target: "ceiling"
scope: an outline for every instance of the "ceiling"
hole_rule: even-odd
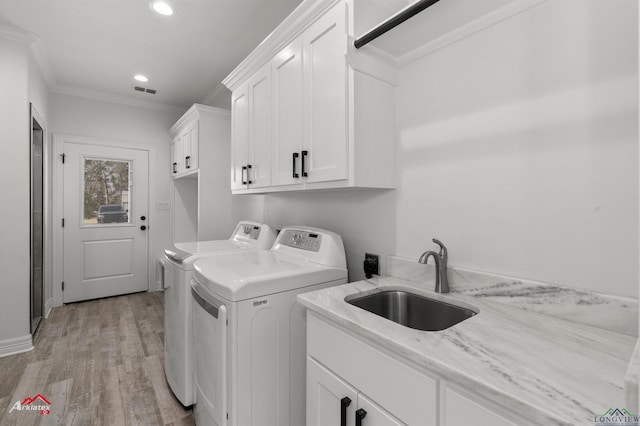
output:
[[[32,33],[38,38],[34,51],[39,52],[39,62],[44,68],[52,90],[100,95],[187,108],[196,101],[224,105],[229,95],[220,83],[302,0],[168,0],[175,12],[172,16],[161,16],[150,9],[149,0],[0,0],[0,24],[17,27]],[[133,89],[136,85],[157,90],[155,95],[137,92]],[[145,74],[150,80],[146,83],[137,82],[132,78],[136,74]]]

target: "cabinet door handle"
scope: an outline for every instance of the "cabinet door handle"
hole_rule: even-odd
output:
[[[355,413],[356,422],[356,426],[362,426],[362,421],[366,416],[367,412],[363,409],[358,409]]]
[[[296,152],[295,151],[292,155],[292,164],[293,162],[292,169],[292,177],[295,178],[299,178],[299,174],[297,173],[296,172],[296,160],[299,156],[300,155]]]
[[[342,426],[346,426],[347,424],[347,408],[351,403],[351,399],[348,397],[343,397],[341,400],[341,421],[340,425]]]
[[[252,166],[251,165],[247,165],[247,182],[248,184],[252,184],[253,183],[251,179],[250,181],[250,172],[252,168]]]
[[[303,150],[304,151],[301,151],[301,173],[303,177],[307,177],[308,175],[308,174],[305,170],[305,158],[307,157],[308,153],[308,151],[307,150]]]
[[[177,173],[177,162],[174,162],[173,165],[173,173]]]
[[[242,174],[241,178],[242,180],[242,184],[245,185],[248,183],[246,179],[245,181],[245,173],[247,170],[247,166],[242,166]]]
[[[190,156],[186,156],[185,159],[185,166],[188,170],[191,166],[190,161]]]

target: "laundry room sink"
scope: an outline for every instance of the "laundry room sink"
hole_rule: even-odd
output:
[[[477,309],[455,305],[451,303],[431,298],[402,289],[379,288],[371,292],[360,293],[345,297],[345,302],[407,327],[414,329],[426,331],[438,331],[446,329],[470,318],[478,313]]]

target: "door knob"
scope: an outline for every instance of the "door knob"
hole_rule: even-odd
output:
[[[146,216],[142,216],[139,218],[143,221],[146,220]]]
[[[144,231],[145,230],[148,228],[144,225],[143,225],[139,227],[141,228],[140,229]]]

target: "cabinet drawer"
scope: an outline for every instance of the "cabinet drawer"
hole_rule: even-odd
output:
[[[437,425],[437,381],[362,341],[327,323],[310,312],[307,324],[308,330],[307,339],[308,355],[317,360],[399,419],[409,425]]]

